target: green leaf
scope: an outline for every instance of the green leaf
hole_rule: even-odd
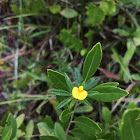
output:
[[[72,114],[72,111],[67,109],[65,110],[61,113],[61,114],[59,118],[62,122],[64,122],[68,121]]]
[[[81,77],[80,70],[76,68],[75,69],[74,74],[77,82],[80,87],[81,81]]]
[[[43,121],[44,122],[48,125],[49,128],[54,129],[54,124],[52,118],[50,116],[46,115]]]
[[[94,74],[98,68],[100,64],[102,58],[102,54],[101,45],[102,44],[98,43],[97,44],[93,46],[93,47],[89,52],[86,57],[83,68],[83,77],[84,81],[86,81],[90,79]]]
[[[139,140],[140,138],[140,125],[137,121],[136,123],[136,119],[139,117],[140,113],[140,108],[136,108],[134,109],[129,109],[124,112],[122,120],[121,133],[121,140]]]
[[[25,137],[26,135],[25,140],[31,140],[31,137],[33,133],[34,129],[34,124],[33,120],[30,120],[26,127],[26,132]]]
[[[95,95],[100,93],[97,91],[88,91],[88,97],[94,96]]]
[[[126,21],[126,17],[120,14],[119,14],[117,19],[118,21],[118,27],[120,28],[124,25]],[[116,9],[116,11],[117,11],[117,10]]]
[[[18,89],[27,87],[29,83],[32,79],[32,77],[28,75],[25,76],[20,79],[13,81],[12,85],[16,88],[18,88]]]
[[[19,8],[16,4],[11,4],[11,10],[17,15],[20,13]]]
[[[126,37],[130,36],[130,32],[128,30],[116,28],[116,29],[111,30],[113,31],[113,33],[120,35],[118,36],[122,36]]]
[[[10,138],[12,134],[12,127],[11,126],[7,126],[2,133],[1,140],[10,140]]]
[[[37,75],[37,74],[27,71],[21,70],[21,71],[30,76],[34,79],[37,80],[41,81],[46,82],[46,77],[42,77]]]
[[[40,140],[60,140],[56,137],[54,136],[42,136],[41,135]]]
[[[140,123],[140,116],[138,116],[136,120],[136,123]]]
[[[25,132],[24,132],[19,129],[17,129],[17,133],[15,138],[17,138],[21,137],[25,135]]]
[[[65,78],[68,88],[69,86],[70,91],[72,91],[73,87],[73,85],[70,79],[66,73],[65,74]]]
[[[136,108],[136,104],[132,101],[131,101],[128,106],[127,109],[132,109]]]
[[[129,39],[127,42],[127,50],[123,58],[124,63],[125,63],[129,62],[132,58],[135,52],[136,48],[136,46],[133,40]]]
[[[78,117],[74,120],[74,122],[78,128],[82,130],[85,134],[89,135],[98,134],[96,133],[101,133],[102,131],[98,124],[96,123],[92,120],[86,117],[82,116]]]
[[[138,27],[133,33],[133,40],[136,46],[139,46],[140,44],[140,39],[139,41],[140,37],[140,27]]]
[[[92,106],[91,105],[88,101],[88,100],[85,99],[81,101],[83,103],[88,106]]]
[[[65,132],[62,126],[57,122],[55,124],[55,128],[54,126],[55,133],[59,140],[64,140],[65,134]]]
[[[94,109],[93,108],[92,106],[80,106],[76,108],[75,113],[85,113],[90,112]]]
[[[72,136],[69,136],[68,134],[67,139],[68,140],[74,140],[76,139]]]
[[[70,110],[75,104],[77,100],[74,98],[73,98],[70,104],[70,108],[69,106]]]
[[[84,88],[86,91],[94,87],[100,80],[100,79],[91,78],[91,79],[86,82]]]
[[[98,91],[99,93],[95,95],[90,97],[90,98],[94,99],[98,101],[109,102],[119,99],[122,97],[127,95],[128,93],[128,92],[120,88],[112,86],[99,86],[101,85],[97,86],[91,90],[94,91]]]
[[[103,137],[104,139],[111,140],[116,140],[116,133],[113,131],[109,133],[106,133]]]
[[[100,3],[100,8],[106,13],[104,14],[111,15],[114,11],[115,13],[116,8],[115,3],[113,0],[108,0],[110,1],[104,1]]]
[[[88,16],[93,26],[97,25],[102,23],[105,17],[105,15],[102,9],[101,9],[95,5],[91,4],[90,3],[87,7]]]
[[[136,48],[136,44],[132,39],[128,39],[127,44],[127,51],[125,53],[124,57],[121,59],[123,59],[123,63],[129,63],[131,60],[135,52]],[[123,75],[124,79],[126,83],[130,81],[129,80],[125,73],[123,71],[121,67],[119,74],[122,75]],[[131,77],[134,81],[135,79],[133,77],[133,75],[131,75]]]
[[[49,9],[51,13],[56,14],[59,12],[60,12],[61,8],[59,5],[52,5],[54,6],[49,6]]]
[[[91,19],[90,21],[89,17],[87,17],[84,19],[83,26],[87,27],[91,27],[92,26]]]
[[[30,6],[30,2],[32,1],[29,0],[25,0],[25,4],[26,6]]]
[[[39,0],[32,2],[32,5],[31,3],[29,8],[28,6],[26,9],[26,11],[30,10],[31,13],[40,13],[41,10],[46,10],[46,5],[45,5],[43,0]]]
[[[69,90],[66,83],[65,78],[66,77],[62,74],[56,71],[55,71],[48,69],[47,71],[50,78],[52,82],[55,86],[56,88],[69,91]]]
[[[10,125],[12,128],[12,132],[10,140],[12,140],[16,135],[17,129],[17,125],[16,120],[11,113],[8,115],[7,122],[9,127]]]
[[[115,86],[116,87],[120,84],[117,82],[108,82],[106,83],[105,83],[98,85],[98,87],[107,86]]]
[[[5,124],[7,124],[7,120],[8,120],[9,113],[7,113],[9,112],[5,113],[1,120],[0,125],[3,127],[5,127]]]
[[[123,71],[127,76],[131,81],[131,76],[128,68],[128,64],[127,63],[123,61],[122,57],[119,55],[115,49],[112,49],[113,53],[115,57],[115,59],[120,65]]]
[[[44,121],[37,124],[40,134],[45,136],[50,135],[55,132],[52,130],[54,129],[54,125],[52,120],[50,116],[46,115],[44,119],[42,120]]]
[[[71,93],[67,91],[59,89],[52,89],[47,91],[51,94],[54,94],[60,96],[71,96]]]
[[[102,110],[102,116],[104,120],[107,124],[109,124],[111,120],[111,114],[110,110],[106,107],[103,107]]]
[[[46,29],[48,30],[45,30],[33,33],[29,36],[29,39],[33,39],[34,38],[45,34],[51,31],[49,30],[51,29]]]
[[[83,49],[80,51],[80,55],[84,57],[84,55],[85,57],[88,52],[88,49]]]
[[[93,38],[94,32],[93,30],[89,29],[88,32],[86,32],[84,36],[88,39],[88,43],[90,47],[91,46]],[[85,54],[87,50],[86,48],[85,52]]]
[[[130,0],[131,2],[137,6],[140,6],[140,1],[138,0]]]
[[[76,137],[80,139],[78,140],[96,140],[96,136],[89,136],[83,133],[79,128],[74,128],[76,129],[71,130],[71,133]]]
[[[131,76],[133,80],[138,81],[140,81],[140,74],[132,74]]]
[[[25,114],[21,114],[16,118],[17,128],[19,128],[20,127],[24,120]]]
[[[40,134],[45,136],[50,135],[51,135],[51,134],[53,131],[53,129],[52,129],[48,126],[46,122],[41,122],[37,124]]]
[[[66,105],[67,104],[71,101],[71,97],[64,99],[57,107],[57,109],[59,109]]]
[[[63,9],[60,13],[60,14],[66,18],[73,18],[78,16],[78,12],[76,10],[68,8]]]
[[[82,49],[80,48],[84,48],[83,47],[82,41],[71,35],[67,30],[63,29],[64,30],[61,30],[59,38],[61,42],[62,42],[66,45],[65,46],[71,49],[73,49],[77,52],[80,52],[78,51]]]

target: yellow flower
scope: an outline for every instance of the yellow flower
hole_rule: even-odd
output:
[[[87,91],[83,90],[83,86],[78,87],[80,88],[74,87],[72,90],[72,96],[75,98],[79,100],[84,100],[87,96],[88,95]]]

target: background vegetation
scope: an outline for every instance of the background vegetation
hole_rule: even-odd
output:
[[[54,88],[53,87],[47,74],[47,69],[52,69],[62,73],[67,73],[71,79],[72,77],[71,72],[73,68],[77,68],[82,66],[85,57],[89,50],[98,42],[102,43],[103,57],[100,66],[94,76],[101,79],[100,83],[113,82],[119,82],[121,87],[129,92],[128,96],[112,102],[108,103],[99,102],[95,101],[91,101],[92,106],[79,106],[76,111],[76,116],[87,116],[97,122],[102,123],[105,128],[106,132],[115,130],[117,132],[116,139],[121,135],[118,129],[118,123],[121,118],[125,119],[124,112],[125,110],[138,108],[140,101],[140,19],[140,0],[111,0],[107,1],[93,0],[50,0],[2,0],[0,3],[0,81],[0,117],[1,121],[0,134],[2,134],[6,122],[5,121],[6,116],[10,111],[14,123],[16,117],[18,131],[17,135],[18,139],[39,139],[40,133],[42,136],[43,132],[42,127],[48,130],[46,126],[42,126],[40,122],[44,122],[43,118],[51,122],[57,122],[63,109],[57,110],[56,106],[59,104],[59,99],[55,100],[55,96],[48,95],[48,89]],[[136,135],[136,139],[139,138],[138,133]],[[107,110],[108,114],[103,112]],[[54,121],[50,121],[50,116],[51,118]],[[110,116],[104,116],[107,114]]]

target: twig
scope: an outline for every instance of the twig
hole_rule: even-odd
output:
[[[125,9],[129,9],[135,11],[140,12],[140,10],[135,8],[128,7],[119,5],[120,4],[116,3],[116,6],[120,6],[124,8]]]
[[[19,79],[18,78],[18,60],[19,50],[18,46],[18,42],[17,40],[17,44],[15,56],[15,65],[14,72],[15,80]]]
[[[138,25],[137,21],[134,16],[129,13],[131,12],[128,12],[125,8],[120,5],[116,3],[116,7],[117,6],[127,14],[136,27],[137,28],[139,27],[139,23]]]
[[[140,99],[139,98],[137,99],[126,98],[121,101],[128,102],[132,102],[130,101],[136,102],[140,102]]]
[[[133,69],[139,73],[140,73],[140,70],[138,69],[133,65],[129,63],[128,65],[133,68]]]
[[[47,40],[41,45],[41,49],[40,47],[38,54],[36,58],[36,61],[38,61],[40,57],[42,51],[45,45],[47,44],[48,40]]]
[[[123,101],[125,97],[123,97],[119,99],[113,107],[111,111],[111,113],[113,113],[119,104]],[[137,82],[133,82],[127,87],[126,91],[129,92],[136,83]]]
[[[116,75],[112,73],[107,70],[100,67],[98,69],[102,72],[108,77],[115,79],[120,80],[120,79],[121,78]]]
[[[6,18],[10,16],[14,16],[16,14],[10,13],[6,14],[8,15],[4,15],[0,16],[0,20],[4,20],[2,19]]]
[[[67,137],[70,127],[71,126],[74,115],[74,113],[78,105],[78,100],[75,105],[74,109],[71,116],[70,121],[66,130],[65,136],[64,140],[68,139],[67,138]]]
[[[61,1],[69,4],[71,3],[67,0],[61,0]]]
[[[5,57],[1,59],[0,58],[0,62],[3,62],[8,60],[14,58],[16,54],[12,54],[12,55]],[[18,55],[20,56],[24,55],[28,55],[26,54],[30,53],[34,51],[34,49],[32,49],[28,51],[19,51]]]

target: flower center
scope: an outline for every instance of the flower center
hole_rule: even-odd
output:
[[[80,92],[83,91],[83,86],[80,86],[79,89]]]

